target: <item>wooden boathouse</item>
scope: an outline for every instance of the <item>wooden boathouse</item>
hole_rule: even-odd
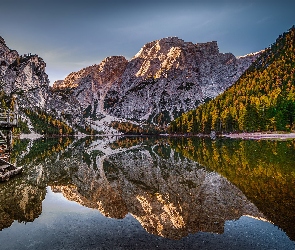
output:
[[[18,126],[18,108],[16,99],[15,98],[14,106],[13,110],[0,110],[0,181],[4,181],[9,179],[11,177],[21,172],[23,168],[19,167],[15,167],[13,164],[9,163],[9,155],[11,151],[12,147],[12,132],[13,128]]]

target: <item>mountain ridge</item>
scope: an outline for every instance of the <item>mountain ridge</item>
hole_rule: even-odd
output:
[[[143,46],[137,54],[128,61],[124,57],[120,57],[122,65],[114,64],[110,67],[121,70],[114,73],[118,78],[112,82],[108,81],[108,87],[104,89],[103,84],[98,84],[96,74],[102,74],[100,64],[91,66],[69,74],[65,79],[54,83],[53,89],[73,89],[76,96],[83,107],[89,109],[98,116],[105,113],[117,117],[142,122],[148,122],[161,125],[166,124],[184,111],[194,108],[208,98],[212,98],[232,84],[259,55],[259,53],[237,58],[232,53],[219,53],[219,49],[216,41],[194,44],[175,37],[169,37],[150,42]],[[87,97],[83,95],[86,91]]]
[[[129,121],[136,124],[151,124],[164,126],[181,114],[196,107],[207,100],[213,98],[235,82],[260,54],[260,52],[237,58],[232,53],[220,53],[217,42],[199,43],[186,42],[178,37],[168,37],[145,44],[134,57],[129,60],[122,56],[112,56],[105,58],[102,62],[71,73],[65,79],[56,82],[50,88],[48,77],[45,71],[46,63],[37,55],[20,55],[14,50],[9,49],[2,37],[0,43],[0,54],[2,90],[8,95],[19,93],[19,104],[21,109],[39,109],[61,120],[70,126],[92,126],[102,133],[115,132],[111,127],[112,122]]]

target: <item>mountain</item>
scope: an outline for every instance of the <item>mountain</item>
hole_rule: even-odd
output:
[[[23,121],[22,125],[26,123],[26,132],[37,129],[34,122],[29,114],[37,114],[41,115],[34,120],[42,120],[41,116],[45,116],[55,123],[59,120],[64,120],[65,123],[78,124],[82,124],[82,111],[78,102],[74,99],[67,98],[66,93],[53,92],[49,84],[48,76],[45,71],[46,64],[42,58],[37,55],[33,55],[30,53],[24,55],[20,55],[16,50],[11,50],[6,44],[5,40],[0,36],[0,97],[1,99],[0,108],[5,108],[9,107],[12,94],[17,94],[17,98],[20,109],[21,117]],[[44,121],[45,125],[42,127],[50,127],[50,121]],[[46,133],[45,129],[40,129],[39,133]],[[56,127],[55,132],[60,124],[53,125]]]
[[[64,80],[58,81],[53,84],[53,90],[62,92],[71,89],[72,91],[70,97],[77,100],[84,111],[89,113],[92,109],[92,115],[88,115],[94,118],[99,114],[105,113],[104,110],[104,104],[103,102],[106,94],[110,88],[114,84],[121,84],[121,77],[125,70],[128,63],[127,59],[122,56],[112,56],[104,59],[99,65],[95,65],[87,67],[77,72],[73,72],[67,76]]]
[[[202,105],[195,110],[186,113],[172,122],[169,128],[171,132],[184,133],[209,133],[213,130],[219,132],[248,131],[290,131],[295,129],[295,52],[294,48],[295,44],[295,27],[293,26],[289,31],[279,36],[275,43],[265,50],[261,55],[241,77],[236,83],[219,96],[207,103]]]
[[[122,131],[124,131],[130,122],[136,125],[139,132],[143,123],[158,125],[165,125],[183,113],[216,96],[234,83],[259,55],[260,53],[253,54],[237,58],[231,53],[220,53],[217,42],[197,43],[186,42],[176,37],[165,38],[148,43],[129,61],[122,56],[113,56],[105,58],[100,64],[90,66],[70,74],[63,80],[57,81],[50,88],[48,77],[45,71],[46,65],[43,59],[37,55],[28,54],[20,56],[17,51],[9,49],[1,36],[0,41],[0,82],[1,98],[6,95],[4,104],[12,94],[18,94],[18,102],[26,131],[33,130],[39,133],[53,133],[74,132],[68,127],[73,127],[76,133],[82,127],[89,131],[95,130],[105,134],[117,133],[120,123],[125,122]],[[46,124],[55,127],[50,130]]]
[[[148,43],[129,61],[122,56],[108,57],[98,65],[94,65],[72,73],[63,80],[54,83],[53,89],[61,91],[72,90],[71,99],[76,98],[88,116],[94,118],[101,118],[107,114],[115,117],[127,119],[139,122],[148,122],[162,125],[167,123],[184,112],[194,108],[206,100],[214,97],[233,84],[257,57],[259,53],[237,58],[232,53],[220,54],[217,42],[200,43],[194,44],[190,42],[186,42],[176,37],[169,37]]]
[[[47,74],[45,73],[45,69],[46,65],[43,59],[35,55],[30,54],[20,55],[16,50],[12,50],[8,48],[6,44],[4,39],[0,37],[0,87],[8,96],[12,93],[18,93],[20,97],[20,102],[26,105],[34,107],[45,108],[45,101],[48,97],[49,82]]]

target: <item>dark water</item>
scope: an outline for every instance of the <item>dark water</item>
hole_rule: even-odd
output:
[[[102,137],[77,139],[69,138],[16,141],[11,159],[16,165],[25,167],[23,173],[7,182],[0,184],[0,249],[295,249],[295,141],[257,141],[224,139],[214,141],[198,138],[176,138],[126,137],[120,138]]]

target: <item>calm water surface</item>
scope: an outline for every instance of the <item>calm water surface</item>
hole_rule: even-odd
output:
[[[221,139],[214,141],[198,138],[102,137],[77,139],[66,138],[31,141],[27,140],[16,141],[11,159],[16,165],[25,167],[23,173],[7,182],[0,184],[0,249],[295,249],[295,141],[260,141]]]

